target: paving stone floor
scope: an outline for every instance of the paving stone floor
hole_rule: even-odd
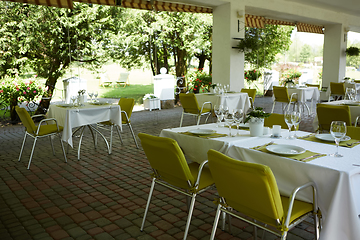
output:
[[[160,186],[156,187],[143,233],[139,230],[151,182],[149,165],[141,147],[137,149],[127,127],[124,127],[123,146],[115,134],[112,154],[108,155],[105,149],[105,144],[99,140],[98,149],[94,148],[90,133],[86,131],[81,150],[81,160],[77,160],[76,149],[70,149],[67,155],[68,163],[64,162],[58,139],[54,143],[56,156],[52,155],[48,139],[38,140],[30,170],[26,170],[33,140],[27,140],[21,162],[17,162],[24,132],[22,124],[13,126],[0,126],[0,240],[10,239],[23,240],[33,239],[42,240],[48,239],[79,240],[94,239],[98,240],[115,239],[161,240],[182,239],[187,215],[186,210],[185,197]],[[143,132],[156,135],[164,128],[178,127],[182,108],[177,108],[158,111],[147,111],[133,112],[132,123],[135,133]],[[216,196],[216,191],[212,190],[199,196],[197,200],[192,220],[188,239],[209,239],[214,217],[215,207],[212,201]],[[229,232],[218,229],[216,238],[224,240],[252,239],[252,227],[241,221],[233,219],[233,236]],[[301,224],[290,232],[288,240],[313,239],[313,229],[310,218],[308,223]],[[270,97],[256,98],[256,106],[261,106],[270,112],[272,101]],[[312,116],[303,119],[300,129],[311,131]],[[191,125],[196,122],[192,117],[186,117],[183,125]],[[278,239],[267,233],[265,239]],[[275,112],[281,112],[278,105]]]

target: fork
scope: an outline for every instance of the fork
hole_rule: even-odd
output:
[[[266,144],[262,145],[252,148],[252,149],[256,150],[262,148],[260,147],[264,147],[274,144],[274,141],[272,141]]]
[[[346,143],[347,147],[348,145],[349,147],[354,145],[360,143],[360,141],[356,141],[358,142],[348,143]]]
[[[312,158],[317,157],[324,155],[327,155],[325,154],[316,154],[314,155],[300,159],[299,161],[302,161],[307,160]]]

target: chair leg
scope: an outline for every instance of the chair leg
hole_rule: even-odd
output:
[[[152,181],[150,190],[146,206],[143,218],[142,223],[140,230],[141,231],[143,231],[144,226],[146,218],[150,203],[151,199],[155,184],[155,178],[153,178]]]
[[[113,133],[113,125],[114,127],[113,123],[110,127],[110,139],[109,154],[113,153],[112,152],[112,147]]]
[[[29,171],[31,162],[33,155],[34,151],[37,139],[37,137],[35,137],[32,149],[29,161],[27,169],[28,169]]]
[[[65,161],[67,164],[67,159],[64,147],[61,137],[60,133],[58,133],[58,134],[60,141],[60,142],[62,149]]]
[[[55,152],[52,139],[51,137],[53,136],[49,136],[52,149],[53,154],[55,157]]]
[[[321,227],[320,224],[319,218],[317,214],[315,214],[314,219],[315,217],[314,221],[315,233],[315,240],[318,240],[319,238],[319,232]]]
[[[215,236],[218,223],[221,212],[221,206],[222,205],[218,204],[216,213],[214,222],[210,238],[210,240],[213,240]]]
[[[139,148],[136,138],[133,131],[132,127],[130,123],[128,123],[128,125],[130,129],[132,135],[137,148]]]
[[[200,123],[201,115],[198,115],[197,120],[197,125],[201,124]]]
[[[25,133],[22,145],[19,157],[18,161],[20,162],[22,154],[26,139],[27,135],[26,133]]]
[[[120,127],[116,125],[116,128],[120,139],[122,146],[123,144],[123,142],[119,128]]]
[[[184,116],[184,112],[182,112],[180,123],[180,127],[182,127],[183,117]]]
[[[196,198],[196,194],[193,194],[191,201],[191,202],[188,215],[187,221],[184,234],[183,240],[186,240],[188,233],[188,232],[190,225],[192,215],[195,203]]]
[[[211,113],[210,111],[205,121],[205,125],[206,124],[211,114]]]
[[[271,113],[273,113],[275,105],[275,101],[274,100]]]

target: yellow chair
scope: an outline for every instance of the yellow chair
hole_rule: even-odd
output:
[[[330,101],[332,96],[333,98],[334,96],[334,100],[344,99],[345,97],[345,85],[342,81],[342,83],[330,82],[330,93],[328,101]]]
[[[180,93],[179,96],[180,101],[183,108],[183,111],[181,116],[180,127],[182,126],[183,118],[184,114],[196,116],[197,118],[197,125],[199,125],[201,116],[206,114],[208,115],[205,121],[205,124],[210,116],[212,109],[212,104],[211,102],[207,102],[203,103],[202,107],[200,108],[198,104],[198,102],[194,93]],[[210,105],[210,108],[205,108],[206,103]]]
[[[272,113],[269,117],[264,119],[264,126],[267,127],[272,127],[274,125],[281,125],[281,128],[284,129],[288,129],[288,127],[286,123],[284,118],[284,114],[282,114]]]
[[[127,124],[129,128],[137,148],[139,148],[137,141],[132,128],[130,120],[135,102],[135,100],[131,98],[121,98],[118,103],[120,105],[121,111],[121,117],[122,123],[123,125]],[[112,152],[112,143],[113,131],[113,127],[115,127],[118,133],[121,142],[123,145],[123,142],[120,131],[119,126],[115,124],[110,121],[106,121],[98,124],[98,127],[102,129],[106,129],[105,126],[110,126],[110,139],[109,154],[113,153]]]
[[[287,88],[288,87],[273,86],[274,101],[271,113],[273,113],[276,102],[281,102],[282,104],[286,103],[285,108],[283,105],[283,111],[288,104],[293,102],[297,102],[297,98],[295,97],[296,93],[291,94],[290,98],[289,96]]]
[[[320,84],[310,84],[306,83],[306,85],[305,83],[306,87],[317,87],[320,91],[321,89]]]
[[[321,131],[328,131],[330,130],[330,126],[332,121],[345,121],[347,126],[352,126],[351,121],[351,116],[349,106],[343,105],[337,105],[321,104],[317,104],[317,110],[318,126],[318,130]]]
[[[248,93],[249,99],[250,99],[252,108],[254,108],[254,102],[256,95],[256,89],[249,89],[243,88],[242,87],[241,92],[246,93]]]
[[[146,217],[149,207],[153,191],[156,183],[183,194],[191,198],[191,203],[188,212],[187,222],[183,239],[186,239],[190,224],[196,196],[211,187],[214,182],[208,168],[203,168],[207,162],[206,160],[200,164],[194,162],[189,164],[187,163],[183,153],[176,141],[172,139],[168,138],[152,136],[144,133],[139,133],[140,140],[146,155],[153,170],[152,177],[152,182],[146,206],[142,223],[140,230],[143,231]]]
[[[22,145],[18,161],[20,161],[24,147],[25,142],[27,136],[34,138],[34,141],[29,161],[27,169],[30,169],[30,166],[32,159],[36,143],[38,138],[49,137],[50,141],[52,147],[53,155],[55,155],[55,153],[51,137],[53,135],[59,135],[61,145],[65,160],[67,163],[67,159],[64,148],[61,138],[60,133],[63,129],[61,126],[58,126],[56,119],[52,118],[46,119],[41,120],[37,127],[26,109],[16,106],[15,109],[17,113],[25,128],[25,134]],[[43,116],[45,115],[34,115],[33,118],[36,117]],[[50,120],[56,123],[49,124]]]
[[[281,237],[281,239],[285,239],[289,230],[310,216],[314,216],[315,220],[315,239],[318,239],[320,226],[317,214],[318,209],[317,200],[317,192],[316,185],[312,182],[307,183],[294,189],[290,197],[280,195],[275,178],[271,170],[268,166],[259,164],[245,162],[233,159],[221,153],[214,150],[209,150],[208,157],[209,167],[215,183],[220,199],[218,203],[215,219],[210,239],[214,239],[219,219],[221,213],[226,213],[230,215]],[[295,199],[298,192],[309,187],[311,187],[313,192],[313,203],[308,203]],[[246,217],[232,211],[232,209],[248,216]],[[258,224],[257,220],[267,225]],[[247,217],[249,217],[255,220],[251,220]]]

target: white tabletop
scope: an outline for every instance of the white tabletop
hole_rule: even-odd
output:
[[[229,107],[230,111],[234,109],[241,109],[245,112],[249,109],[251,105],[248,94],[246,93],[229,93],[221,94],[205,93],[201,93],[199,94],[195,94],[196,97],[199,105],[201,107],[204,102],[210,102],[213,104],[213,108],[216,105],[222,105],[225,107]]]
[[[96,105],[92,105],[86,102],[85,106],[79,107],[66,107],[62,107],[59,105],[50,105],[49,110],[47,114],[49,118],[55,118],[59,125],[63,127],[62,140],[68,143],[71,147],[73,146],[72,135],[72,129],[76,127],[93,124],[105,121],[111,121],[116,124],[122,127],[121,120],[121,110],[119,104]]]
[[[300,146],[306,149],[314,152],[327,154],[335,152],[335,145],[314,142],[297,139],[293,140],[288,140],[284,138],[278,139],[273,139],[268,135],[260,137],[249,137],[248,131],[240,130],[240,136],[234,137],[222,137],[209,139],[196,137],[177,133],[199,128],[213,129],[220,133],[228,133],[228,129],[224,128],[216,128],[214,123],[204,125],[172,129],[164,129],[160,135],[176,139],[183,150],[186,156],[193,160],[200,162],[206,158],[206,154],[209,149],[214,149],[224,153],[236,159],[269,165],[273,171],[282,194],[289,195],[293,188],[309,181],[314,181],[318,187],[319,205],[323,215],[323,228],[320,235],[320,239],[325,240],[348,240],[357,239],[360,235],[360,221],[358,216],[360,212],[360,167],[353,166],[353,164],[360,164],[360,146],[350,148],[340,147],[339,152],[345,156],[342,158],[335,158],[328,156],[321,157],[308,162],[301,162],[273,154],[266,153],[250,149],[250,148],[264,144],[273,141],[278,144],[288,144]],[[308,200],[311,192],[300,195],[302,200]],[[310,133],[297,131],[297,135],[303,136]],[[282,135],[287,136],[286,130],[283,130]]]
[[[320,92],[318,88],[316,87],[300,87],[296,88],[288,88],[288,93],[290,97],[292,93],[296,93],[297,100],[301,102],[305,102],[308,100],[318,102],[320,98]]]

